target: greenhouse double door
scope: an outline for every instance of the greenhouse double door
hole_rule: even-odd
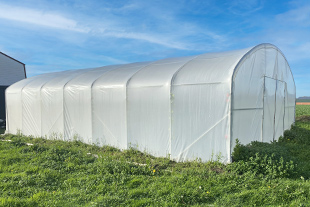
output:
[[[282,81],[266,77],[265,76],[264,87],[264,97],[263,122],[262,131],[263,129],[262,138],[262,142],[269,142],[278,139],[283,133],[284,129],[285,107],[285,101],[287,96],[286,89],[286,83]]]

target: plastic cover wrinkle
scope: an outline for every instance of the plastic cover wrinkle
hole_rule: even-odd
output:
[[[218,125],[226,118],[230,115],[228,114],[226,114],[223,118],[218,121],[212,126],[201,135],[194,141],[189,145],[181,152],[180,151],[179,155],[176,157],[181,158],[183,153],[189,150],[189,148],[190,148],[198,141],[202,138],[209,132]]]

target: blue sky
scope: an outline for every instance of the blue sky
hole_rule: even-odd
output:
[[[310,0],[287,1],[283,0],[128,0],[87,0],[22,0],[6,1],[0,0],[0,51],[5,53],[25,63],[28,77],[44,73],[72,69],[88,68],[109,65],[160,59],[164,58],[238,49],[250,47],[262,43],[272,43],[279,47],[285,55],[291,67],[295,80],[297,92],[296,96],[310,96]]]

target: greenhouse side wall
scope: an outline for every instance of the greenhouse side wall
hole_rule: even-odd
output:
[[[19,133],[36,137],[43,137],[48,139],[77,140],[90,144],[115,146],[120,149],[126,149],[132,147],[155,156],[169,157],[177,161],[186,161],[198,159],[206,161],[220,157],[222,162],[230,162],[230,157],[235,139],[239,138],[244,144],[254,140],[271,141],[271,134],[279,135],[294,121],[295,99],[295,87],[291,72],[287,63],[274,46],[270,46],[271,50],[267,49],[266,45],[259,45],[255,51],[251,48],[221,53],[209,53],[191,57],[173,58],[150,62],[127,64],[80,70],[75,70],[41,75],[21,81],[9,87],[7,91],[7,132],[15,134]],[[282,106],[277,108],[281,113],[266,108],[273,101],[281,100]],[[275,130],[270,131],[264,126],[273,123]],[[274,123],[274,119],[279,117],[285,116],[279,123]],[[286,70],[269,70],[277,66]],[[234,80],[233,76],[237,65],[239,67]],[[271,116],[264,121],[263,116],[268,117],[269,111]],[[279,94],[275,98],[272,94]]]

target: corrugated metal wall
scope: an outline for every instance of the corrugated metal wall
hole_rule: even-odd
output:
[[[4,119],[6,118],[5,107],[5,89],[9,86],[16,82],[26,78],[25,68],[24,64],[10,57],[5,54],[0,52],[0,119]]]

